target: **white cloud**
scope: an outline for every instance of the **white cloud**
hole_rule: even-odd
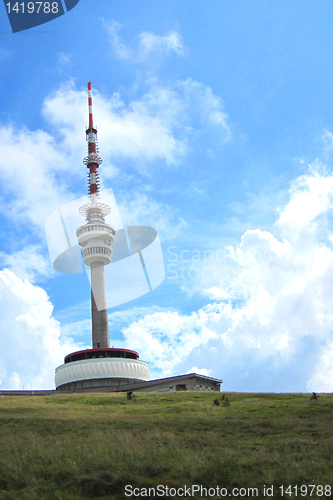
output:
[[[231,137],[231,132],[229,127],[227,114],[223,110],[223,104],[221,98],[215,95],[210,87],[205,85],[190,78],[180,83],[180,85],[183,89],[186,100],[190,109],[197,110],[201,116],[201,120],[208,124],[217,127],[220,131],[224,141],[228,141]]]
[[[220,278],[203,281],[206,293],[214,302],[189,315],[169,314],[149,315],[126,328],[123,332],[129,345],[135,341],[143,356],[151,361],[152,365],[168,373],[178,373],[194,366],[212,370],[210,375],[223,378],[230,389],[291,391],[319,390],[333,390],[333,363],[331,354],[333,342],[333,259],[332,234],[327,221],[331,210],[333,198],[333,176],[313,170],[308,174],[298,179],[291,185],[289,202],[280,211],[280,215],[274,227],[276,234],[258,229],[245,231],[238,246],[229,248],[229,259],[223,262],[222,267],[233,272],[222,273]]]
[[[189,151],[188,142],[192,135],[208,126],[214,129],[223,142],[230,137],[230,131],[220,98],[214,95],[210,88],[191,79],[182,82],[178,82],[171,88],[165,88],[153,82],[149,91],[139,99],[125,103],[117,92],[110,98],[102,97],[96,89],[93,93],[94,118],[98,126],[101,151],[104,162],[102,167],[107,176],[110,176],[110,171],[118,160],[132,160],[138,169],[148,162],[158,165],[160,159],[170,165],[178,164]],[[61,150],[70,151],[72,156],[83,156],[82,125],[87,120],[86,91],[77,91],[72,81],[44,100],[43,114],[46,120],[53,125],[62,136]]]
[[[24,384],[23,384],[20,376],[19,373],[15,372],[13,372],[10,377],[8,386],[13,390],[22,390],[22,389],[24,386]],[[28,389],[28,387],[25,388]]]
[[[332,392],[333,368],[333,342],[329,342],[323,349],[321,355],[319,355],[316,369],[311,378],[308,382],[307,387],[308,392]]]
[[[186,222],[173,207],[159,203],[154,199],[145,194],[137,193],[133,195],[126,193],[122,193],[118,198],[118,205],[124,225],[146,225],[152,227],[157,230],[162,239],[176,238],[182,230],[187,226]]]
[[[280,211],[280,215],[277,224],[282,233],[287,233],[296,244],[296,240],[312,237],[321,230],[327,230],[323,224],[318,224],[317,218],[321,216],[325,217],[327,212],[332,206],[333,177],[323,174],[322,176],[318,171],[314,170],[312,175],[303,175],[293,182],[290,190],[291,198],[290,202]]]
[[[2,48],[0,48],[0,62],[6,61],[7,60],[11,57],[12,53]]]
[[[322,135],[322,140],[324,144],[324,151],[328,157],[332,152],[333,148],[333,134],[329,130],[325,129]]]
[[[69,201],[74,195],[70,191],[76,192],[79,179],[83,188],[86,169],[76,159],[86,156],[86,147],[84,139],[84,125],[87,121],[87,97],[86,90],[76,90],[73,81],[71,80],[45,99],[43,109],[43,115],[48,124],[54,127],[54,136],[42,130],[31,131],[24,127],[18,128],[11,124],[6,124],[0,127],[0,146],[3,153],[0,162],[0,181],[6,188],[3,195],[1,212],[15,222],[32,223],[31,229],[40,231],[44,226],[45,219],[53,210]],[[117,162],[130,161],[139,169],[146,169],[148,163],[156,168],[179,163],[189,151],[189,142],[194,133],[206,126],[214,126],[222,141],[229,137],[230,133],[220,99],[214,95],[210,88],[192,79],[177,83],[171,88],[165,88],[153,82],[149,91],[139,99],[125,103],[118,93],[109,98],[102,96],[94,89],[94,113],[98,117],[99,137],[104,161],[102,179],[114,176],[118,170]]]
[[[179,56],[185,56],[185,47],[181,35],[175,30],[171,30],[164,35],[157,35],[147,31],[140,33],[137,46],[128,47],[120,40],[119,33],[122,25],[114,20],[108,23],[104,21],[104,26],[109,36],[110,45],[112,45],[115,56],[121,59],[133,62],[143,62],[147,60],[151,61],[151,56],[160,57],[164,55],[168,55],[173,52]]]
[[[41,288],[32,284],[27,280],[21,280],[11,271],[5,269],[0,272],[0,338],[1,360],[0,366],[1,384],[0,389],[50,389],[54,388],[54,371],[57,366],[63,363],[63,356],[76,350],[80,347],[74,343],[71,338],[60,339],[60,324],[52,317],[53,307],[47,296],[46,292]]]
[[[181,315],[177,312],[159,312],[150,314],[126,327],[122,331],[125,338],[126,344],[129,348],[139,350],[146,360],[150,362],[153,369],[162,370],[165,375],[171,374],[174,366],[179,363],[182,357],[186,356],[197,346],[205,344],[209,340],[218,336],[216,333],[210,330],[210,323],[216,319],[212,318],[209,310],[201,310],[197,313],[193,313],[189,316],[185,316]]]
[[[192,374],[190,373],[195,373],[200,374],[206,376],[210,376],[211,370],[208,370],[204,368],[198,368],[195,366],[189,370],[185,373]]]
[[[84,125],[87,119],[87,90],[76,90],[73,79],[45,98],[42,112],[47,124],[54,128],[54,133],[38,130],[32,131],[23,126],[19,128],[9,123],[0,127],[0,146],[3,153],[0,162],[0,181],[4,187],[1,206],[2,215],[13,224],[19,224],[33,235],[34,243],[26,235],[25,248],[12,255],[1,253],[2,263],[16,272],[20,277],[34,280],[48,275],[47,264],[42,252],[35,242],[36,236],[44,240],[44,227],[46,216],[78,195],[78,185],[83,187],[86,168],[76,160],[85,156]],[[153,83],[148,93],[126,104],[117,93],[106,98],[94,90],[94,110],[98,120],[100,140],[104,162],[102,166],[102,180],[115,174],[118,167],[113,163],[132,160],[134,167],[146,169],[147,165],[162,168],[179,163],[189,151],[189,141],[198,122],[192,112],[193,108],[200,110],[202,121],[209,124],[213,123],[221,133],[227,133],[220,101],[209,88],[192,80],[177,83],[169,89]],[[126,200],[131,209],[127,211],[128,223],[145,223],[154,226],[167,237],[186,226],[185,221],[167,205],[160,204],[146,195],[135,195],[133,202]]]
[[[63,175],[58,178],[57,174],[70,166],[67,158],[60,152],[55,140],[52,136],[42,130],[30,131],[25,128],[17,129],[10,125],[0,126],[0,146],[3,153],[0,160],[0,181],[4,187],[1,208],[3,215],[13,220],[25,223],[33,223],[32,230],[43,227],[47,216],[57,206],[62,204],[67,197],[66,188],[66,180]]]
[[[177,55],[182,56],[185,54],[184,44],[182,38],[178,32],[174,30],[170,30],[166,35],[162,36],[156,35],[152,33],[148,32],[142,32],[140,35],[140,49],[142,56],[144,53],[144,57],[148,57],[152,52],[163,53],[167,54],[174,51]]]
[[[31,282],[35,282],[37,280],[52,276],[54,274],[49,257],[44,257],[40,245],[29,245],[20,250],[9,254],[0,251],[0,264],[1,268],[5,267],[10,269],[18,277],[22,279],[27,279]]]
[[[83,338],[90,338],[91,336],[92,324],[91,319],[87,319],[64,324],[61,328],[61,334],[63,338],[67,337],[72,338],[78,337]],[[87,304],[88,311],[90,311],[90,304]],[[91,345],[90,345],[82,348],[91,348]]]
[[[113,47],[115,55],[119,58],[125,60],[131,58],[131,52],[120,40],[118,33],[121,28],[121,24],[113,20],[108,23],[104,22],[104,26],[109,35],[110,42]]]
[[[185,154],[186,146],[184,140],[176,138],[174,132],[178,127],[177,119],[179,111],[180,102],[175,94],[164,89],[155,89],[138,101],[133,101],[127,105],[121,100],[119,94],[114,94],[111,98],[107,99],[99,95],[98,91],[94,90],[93,104],[94,108],[94,117],[98,127],[101,153],[104,160],[103,167],[104,171],[109,171],[112,158],[112,163],[118,159],[127,159],[143,162],[155,160],[163,160],[170,164],[174,164]],[[78,155],[80,149],[82,157],[82,143],[83,124],[87,122],[87,100],[86,91],[76,91],[72,83],[60,88],[57,92],[45,99],[43,113],[45,118],[61,132],[66,149],[75,148]],[[167,106],[167,93],[169,97]]]
[[[62,66],[67,66],[71,64],[71,54],[69,53],[57,53],[58,61],[59,66],[64,67]]]
[[[87,96],[85,90],[77,91],[72,81],[45,99],[43,110],[44,117],[48,123],[55,127],[56,137],[42,130],[31,131],[23,127],[17,128],[10,124],[0,127],[0,146],[3,153],[0,163],[0,181],[6,188],[3,192],[2,211],[5,216],[17,222],[33,224],[31,230],[44,228],[45,219],[53,210],[74,198],[69,189],[77,190],[78,178],[84,187],[85,167],[76,160],[86,155],[86,147],[84,139],[84,125],[87,120]],[[112,166],[113,161],[118,159],[135,160],[139,166],[145,162],[163,160],[168,164],[177,163],[186,152],[186,125],[182,126],[179,120],[184,104],[181,98],[176,92],[160,88],[155,88],[141,99],[125,105],[117,94],[106,100],[95,91],[94,100],[94,107],[100,128],[100,141],[103,145],[104,171],[106,178],[114,175],[117,167]]]

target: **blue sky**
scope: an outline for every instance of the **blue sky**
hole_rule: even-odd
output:
[[[153,378],[195,371],[224,380],[224,390],[253,391],[331,391],[333,387],[333,240],[332,225],[333,177],[332,173],[333,123],[332,2],[297,1],[211,1],[82,0],[67,14],[41,26],[12,34],[4,6],[0,18],[0,81],[3,97],[0,112],[1,141],[0,176],[1,191],[0,302],[0,388],[53,388],[54,369],[70,351],[90,346],[91,340],[89,281],[85,275],[63,274],[53,271],[46,242],[45,220],[54,210],[86,194],[86,168],[81,161],[86,154],[85,129],[87,122],[87,81],[93,81],[94,116],[99,132],[102,189],[112,188],[124,225],[146,225],[157,229],[164,256],[165,280],[149,294],[109,310],[111,345],[138,349],[141,359],[149,361]]]

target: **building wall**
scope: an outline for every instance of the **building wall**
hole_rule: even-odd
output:
[[[79,382],[80,381],[89,381],[94,379],[97,381],[105,379],[105,380],[122,379],[141,380],[143,381],[150,380],[150,372],[148,363],[137,359],[121,358],[106,358],[101,358],[85,359],[63,364],[56,368],[55,377],[55,385],[57,389],[65,385]],[[100,385],[96,382],[95,387]],[[86,386],[91,387],[91,384]]]
[[[162,382],[157,380],[155,384],[148,384],[143,386],[136,389],[130,389],[136,392],[172,392],[184,390],[181,386],[186,386],[185,390],[190,391],[220,391],[220,384],[216,384],[216,382],[207,380],[203,381],[192,377],[193,378],[185,378],[181,380],[169,381]]]
[[[71,391],[75,390],[88,389],[102,388],[107,389],[107,388],[114,389],[131,384],[131,385],[137,381],[133,379],[124,379],[104,378],[102,379],[96,379],[77,381],[61,385],[61,386],[57,387],[58,391],[70,390]],[[120,390],[127,390],[125,388]],[[140,379],[138,382],[142,382]]]
[[[194,391],[220,391],[221,380],[190,374],[192,375],[186,375],[171,377],[164,379],[158,379],[150,381],[146,381],[130,379],[109,378],[85,380],[67,383],[56,388],[59,391],[100,392],[122,392],[130,390],[136,392],[174,392],[183,390]]]

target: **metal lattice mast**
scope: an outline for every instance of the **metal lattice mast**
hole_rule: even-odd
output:
[[[97,201],[99,189],[99,182],[98,167],[103,162],[99,154],[97,138],[97,130],[94,126],[93,120],[92,101],[92,94],[91,81],[88,84],[88,97],[89,119],[89,125],[86,131],[86,139],[88,143],[88,156],[84,158],[83,162],[88,168],[88,193],[90,197],[92,203],[98,202]]]

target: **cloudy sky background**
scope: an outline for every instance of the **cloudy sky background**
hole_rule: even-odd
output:
[[[4,6],[0,15],[0,79],[3,99],[0,110],[0,209],[1,213],[0,280],[0,389],[54,388],[54,370],[69,352],[91,346],[90,291],[86,274],[60,274],[52,269],[46,242],[45,220],[54,210],[86,194],[86,169],[81,160],[86,155],[85,128],[87,124],[87,82],[92,80],[95,118],[103,163],[100,169],[102,189],[112,188],[124,224],[154,226],[161,240],[166,274],[164,282],[149,294],[109,310],[111,345],[139,350],[141,359],[149,361],[153,378],[195,371],[224,380],[225,391],[333,391],[333,172],[333,83],[331,2],[255,0],[164,1],[146,0],[81,0],[76,8],[51,23],[12,35]]]

